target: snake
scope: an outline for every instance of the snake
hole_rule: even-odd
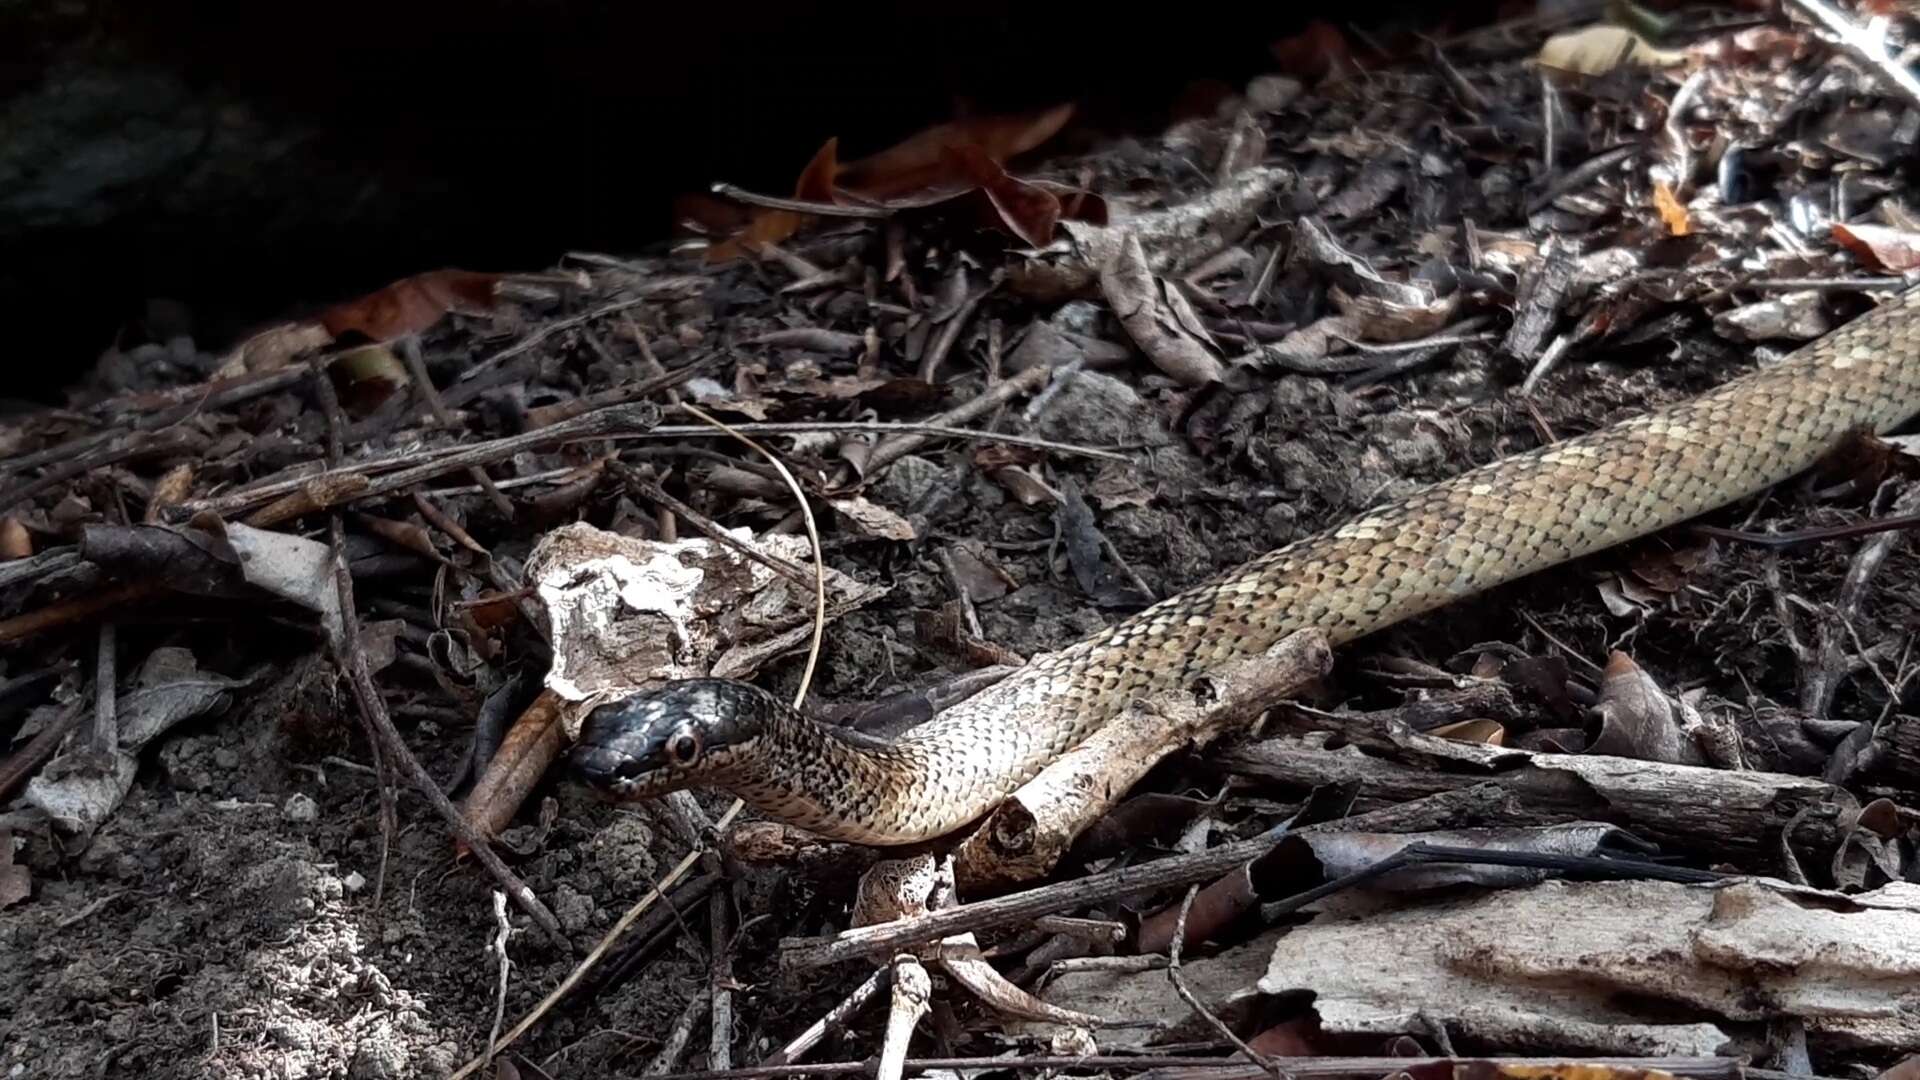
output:
[[[1920,411],[1920,289],[1913,289],[1704,393],[1581,435],[1496,459],[1277,548],[1059,649],[1031,658],[1005,678],[890,741],[817,721],[748,682],[728,679],[688,679],[657,684],[590,708],[568,760],[572,774],[602,798],[624,803],[686,789],[728,790],[767,817],[827,838],[880,846],[913,844],[945,836],[981,818],[1036,774],[1145,695],[1168,692],[1229,663],[1259,655],[1295,631],[1317,627],[1334,647],[1509,582],[1721,509],[1796,476],[1851,437],[1888,433]]]

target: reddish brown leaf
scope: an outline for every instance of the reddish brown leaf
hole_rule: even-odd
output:
[[[1352,53],[1344,35],[1337,27],[1323,20],[1315,20],[1299,33],[1273,42],[1269,48],[1278,64],[1278,71],[1311,82],[1353,65]]]
[[[836,201],[835,185],[841,168],[837,155],[837,138],[830,138],[825,142],[802,172],[795,186],[794,198],[806,201],[828,203]]]
[[[1920,233],[1884,226],[1861,223],[1852,224],[1836,223],[1832,227],[1832,236],[1836,243],[1854,254],[1870,267],[1898,274],[1920,266]]]
[[[949,162],[957,173],[976,186],[987,198],[1001,223],[1017,237],[1034,247],[1041,247],[1050,242],[1061,212],[1060,201],[1051,192],[1012,177],[980,148],[973,145],[962,145],[946,150]]]
[[[844,166],[836,179],[840,187],[878,200],[957,185],[961,180],[946,161],[944,151],[961,146],[973,146],[994,162],[1003,163],[1040,145],[1057,133],[1074,113],[1073,104],[1021,114],[969,118],[929,128],[889,148]]]
[[[448,313],[483,314],[493,311],[500,275],[449,269],[416,274],[353,300],[334,305],[321,313],[318,321],[334,339],[355,331],[374,342],[388,342],[429,329]]]

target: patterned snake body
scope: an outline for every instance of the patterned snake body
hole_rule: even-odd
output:
[[[1036,658],[1007,678],[888,744],[816,724],[751,685],[712,680],[668,684],[598,708],[587,719],[572,758],[577,775],[615,799],[636,799],[690,786],[728,788],[771,817],[832,837],[871,844],[903,844],[943,835],[975,819],[1142,695],[1176,687],[1228,660],[1259,654],[1295,630],[1319,626],[1336,645],[1526,575],[1665,528],[1759,492],[1805,469],[1852,431],[1884,432],[1920,411],[1920,290],[1914,290],[1772,364],[1699,397],[1596,432],[1485,465],[1332,529],[1267,553],[1218,579],[1179,594],[1060,651]]]

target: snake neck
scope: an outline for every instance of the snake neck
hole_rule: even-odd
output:
[[[890,833],[869,826],[883,826],[886,808],[913,796],[916,784],[929,774],[923,756],[911,745],[893,745],[842,727],[821,723],[770,697],[760,704],[756,736],[735,750],[724,771],[724,787],[766,815],[836,840],[866,843],[885,842]]]

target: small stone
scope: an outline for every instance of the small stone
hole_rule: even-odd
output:
[[[231,769],[237,767],[240,762],[239,754],[229,747],[220,747],[213,752],[213,759],[216,766],[223,769]]]
[[[319,815],[319,809],[316,802],[305,793],[296,793],[289,797],[283,807],[283,816],[287,821],[295,823],[310,823],[316,821]]]
[[[349,873],[341,882],[347,894],[357,894],[366,887],[367,881],[361,873],[355,871]]]

